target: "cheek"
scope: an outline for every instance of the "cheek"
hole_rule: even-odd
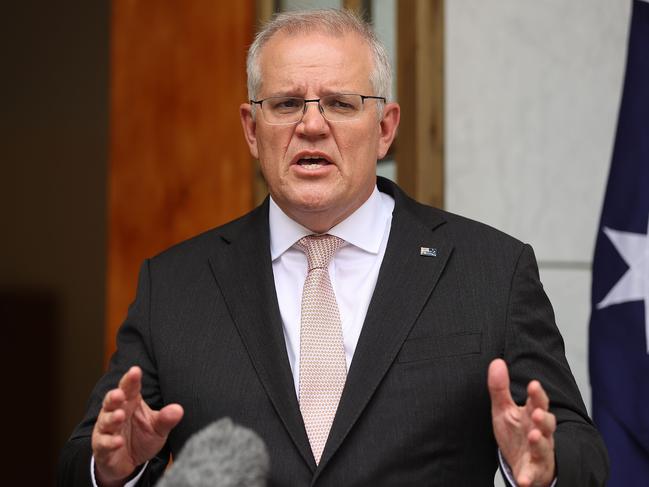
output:
[[[363,157],[367,157],[368,152],[367,139],[362,135],[353,136],[353,134],[349,134],[336,142],[341,155],[347,164],[353,167],[357,165],[356,162]]]
[[[357,161],[369,161],[376,162],[378,151],[378,130],[373,127],[362,126],[364,127],[356,127],[356,131],[349,127],[349,130],[343,131],[336,138],[339,149],[344,158],[349,160],[350,164],[357,165]]]
[[[290,140],[290,135],[288,138],[285,134],[279,133],[268,133],[259,138],[258,139],[259,158],[268,169],[272,167],[279,168],[284,165]]]
[[[348,145],[340,148],[345,162],[344,167],[348,173],[355,174],[355,177],[365,177],[366,173],[375,171],[377,159],[377,153],[376,149],[372,144],[368,144],[369,140],[359,138]]]

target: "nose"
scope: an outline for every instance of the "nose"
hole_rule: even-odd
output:
[[[298,132],[306,136],[321,136],[327,134],[329,131],[329,125],[326,119],[325,119],[318,101],[314,100],[306,102],[303,116],[297,127]]]

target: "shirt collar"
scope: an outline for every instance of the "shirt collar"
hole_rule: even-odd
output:
[[[384,199],[376,187],[370,196],[357,210],[344,220],[329,230],[328,234],[334,235],[361,249],[374,254],[378,254],[387,222],[391,218],[391,214],[394,204],[390,197]],[[303,237],[314,233],[293,220],[284,213],[270,196],[269,215],[270,239],[271,260],[275,260]]]

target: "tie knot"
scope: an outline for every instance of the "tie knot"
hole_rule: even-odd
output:
[[[311,235],[304,237],[297,242],[297,246],[306,253],[308,264],[308,271],[318,268],[327,268],[334,254],[345,242],[344,240],[332,235],[327,234],[323,235]]]

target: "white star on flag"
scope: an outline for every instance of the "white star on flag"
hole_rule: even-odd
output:
[[[604,226],[603,231],[615,247],[629,267],[627,271],[611,289],[604,298],[596,305],[597,309],[602,309],[611,305],[635,301],[644,300],[645,310],[645,331],[647,351],[649,355],[649,222],[648,225],[647,234],[618,231]]]

